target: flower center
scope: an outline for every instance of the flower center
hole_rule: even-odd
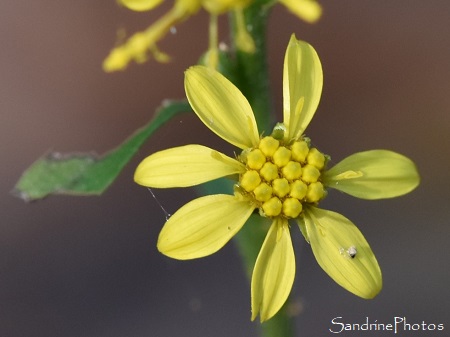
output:
[[[276,217],[281,216],[288,219],[297,217],[302,213],[304,203],[316,203],[326,196],[326,192],[320,180],[322,171],[325,165],[326,159],[324,155],[315,148],[310,148],[309,144],[305,139],[297,140],[288,144],[284,144],[272,136],[268,136],[261,139],[257,148],[247,149],[241,153],[240,159],[246,166],[246,172],[240,175],[237,192],[249,198],[256,204],[260,211],[261,215],[268,217]]]

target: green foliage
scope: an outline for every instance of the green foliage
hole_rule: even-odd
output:
[[[91,153],[80,153],[62,154],[53,152],[45,155],[32,164],[23,174],[14,189],[14,194],[27,201],[41,199],[52,194],[89,195],[100,195],[109,187],[144,142],[157,130],[172,118],[181,113],[192,111],[187,101],[170,101],[160,108],[153,119],[146,125],[140,129],[116,148],[101,156]]]

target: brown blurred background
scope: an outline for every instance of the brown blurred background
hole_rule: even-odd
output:
[[[258,323],[250,322],[250,290],[233,243],[212,257],[180,263],[158,253],[155,246],[158,233],[164,221],[164,214],[149,192],[131,182],[136,163],[151,152],[174,145],[189,143],[225,146],[193,116],[181,116],[159,131],[126,168],[116,183],[101,197],[51,197],[43,201],[27,204],[9,194],[24,168],[47,151],[94,151],[102,153],[115,146],[151,118],[155,109],[164,98],[183,98],[183,70],[194,63],[207,44],[207,16],[202,13],[177,27],[177,33],[167,37],[160,47],[175,58],[168,66],[151,62],[114,74],[103,74],[100,64],[116,41],[116,31],[123,27],[130,33],[142,29],[166,11],[170,2],[150,13],[134,13],[118,7],[114,1],[28,1],[0,2],[0,145],[2,160],[0,187],[0,337],[121,337],[125,336],[188,337],[257,336]],[[323,97],[318,111],[307,132],[317,146],[337,161],[352,153],[367,149],[388,148],[409,156],[418,164],[423,182],[414,193],[401,198],[383,201],[363,201],[332,192],[324,207],[338,211],[353,220],[366,236],[377,256],[384,275],[384,289],[375,300],[360,300],[333,283],[318,266],[298,230],[293,228],[298,267],[293,295],[298,307],[298,336],[329,336],[330,319],[341,315],[347,323],[364,323],[366,315],[373,321],[392,323],[395,316],[405,316],[409,323],[445,323],[444,332],[409,332],[415,336],[444,336],[450,327],[449,219],[450,48],[450,3],[446,1],[322,1],[325,14],[316,26],[302,23],[280,6],[276,7],[270,20],[269,41],[274,108],[281,116],[283,55],[291,32],[314,45],[321,57],[325,77]],[[182,190],[154,190],[159,201],[171,213],[195,195],[192,189]],[[221,40],[228,42],[226,19],[222,18]],[[349,335],[376,336],[393,333],[366,332]]]

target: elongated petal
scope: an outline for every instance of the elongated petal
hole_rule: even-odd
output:
[[[379,199],[396,197],[408,193],[418,186],[420,179],[419,174],[415,165],[411,160],[400,154],[391,151],[383,150],[372,150],[354,154],[344,159],[324,174],[324,181],[327,186],[340,190],[353,196],[365,199]]]
[[[252,0],[202,0],[202,5],[209,13],[214,14],[222,14],[233,9],[239,9],[247,7]]]
[[[252,276],[251,286],[252,302],[252,321],[256,318],[259,312],[261,322],[266,321],[276,314],[286,301],[290,293],[293,284],[295,273],[295,258],[290,234],[288,224],[286,220],[276,219],[271,225],[256,261]]]
[[[161,3],[164,1],[162,0],[119,0],[119,3],[132,10],[137,11],[145,11],[150,10],[156,7]]]
[[[337,213],[312,207],[308,207],[305,211],[304,221],[314,256],[321,267],[332,279],[347,290],[365,299],[370,299],[377,295],[382,287],[382,279],[381,272],[376,259],[369,245],[357,227],[349,220],[343,216]]]
[[[250,105],[238,88],[217,71],[203,66],[194,66],[187,70],[185,76],[185,88],[187,97],[193,109],[204,124],[220,137],[232,144],[242,149],[253,147],[257,145],[259,138],[256,122]]]
[[[249,202],[240,200],[231,195],[209,195],[193,200],[182,207],[174,214],[169,219],[164,226],[160,233],[157,246],[160,252],[170,257],[181,260],[191,259],[203,257],[214,253],[224,246],[242,227],[253,212],[254,208]]]
[[[305,42],[297,40],[292,34],[285,56],[284,64],[283,83],[284,115],[284,122],[288,129],[288,139],[301,136],[313,117],[319,103],[322,91],[323,81],[322,67],[318,55],[312,46]]]
[[[310,23],[316,22],[321,16],[322,12],[322,8],[319,3],[315,0],[279,0],[279,2],[286,6],[289,10],[300,18]]]
[[[244,165],[236,160],[207,147],[199,145],[188,145],[169,149],[155,153],[144,159],[137,167],[134,177],[135,182],[144,186],[159,188],[184,187],[196,185],[222,177],[243,172],[245,169]]]

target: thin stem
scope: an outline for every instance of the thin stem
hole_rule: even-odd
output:
[[[235,13],[232,17],[232,37],[236,51],[235,83],[245,95],[251,105],[258,124],[259,131],[268,133],[273,122],[272,106],[267,59],[266,42],[266,32],[269,13],[274,1],[262,0],[255,0],[253,4],[245,10],[244,16],[240,13]],[[255,262],[268,228],[260,216],[252,216],[240,232],[235,237],[235,242],[242,257],[246,272],[250,280]],[[294,337],[294,323],[292,318],[288,313],[289,299],[284,307],[272,318],[261,325],[261,337]],[[239,32],[244,27],[255,43],[255,50],[251,53],[241,50],[237,44]]]
[[[244,94],[249,101],[253,109],[258,125],[259,132],[269,132],[270,126],[272,122],[272,104],[270,91],[266,49],[266,32],[267,24],[270,8],[267,4],[267,0],[255,0],[254,3],[245,10],[243,18],[236,17],[236,13],[232,17],[232,37],[236,47],[236,42],[239,37],[239,28],[242,24],[253,40],[255,47],[254,53],[250,53],[236,48],[236,73],[238,76],[236,84]],[[243,24],[238,21],[245,20]]]
[[[269,134],[273,120],[271,95],[270,90],[266,46],[266,31],[269,12],[274,0],[254,0],[251,6],[242,11],[234,11],[231,15],[231,26],[232,40],[235,54],[230,57],[221,55],[219,68],[243,93],[251,105],[257,121],[259,132]],[[255,262],[268,229],[268,225],[262,217],[256,215],[251,217],[241,231],[236,235],[234,240],[240,253],[246,273],[250,281]],[[289,305],[288,300],[284,307],[270,320],[260,325],[260,334],[264,337],[294,337],[293,320],[286,309]],[[199,188],[204,192],[211,193],[223,192],[232,193],[232,186],[224,179],[219,179],[203,185]],[[213,50],[217,50],[217,17],[211,16],[210,29],[210,44],[208,54]],[[242,50],[238,44],[238,34],[244,30],[254,44],[254,50]],[[207,61],[211,60],[208,55]]]
[[[236,28],[237,32],[235,36],[235,42],[236,46],[240,51],[251,54],[254,53],[256,48],[253,40],[247,29],[245,19],[244,12],[242,8],[234,9],[234,16],[236,19]]]
[[[218,64],[218,16],[214,14],[210,14],[209,33],[209,47],[207,55],[207,63],[209,67],[216,69]]]

